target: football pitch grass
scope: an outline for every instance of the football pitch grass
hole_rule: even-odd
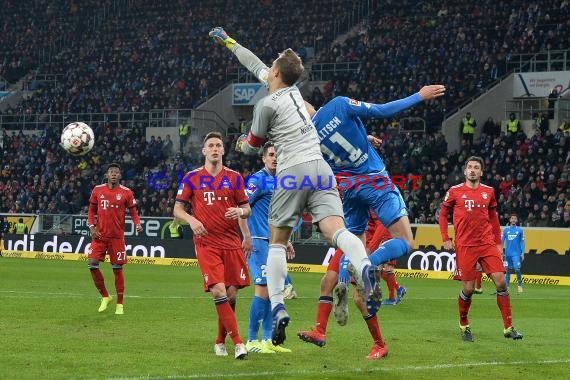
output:
[[[97,313],[100,301],[85,262],[0,258],[0,379],[182,379],[221,378],[360,379],[373,378],[408,379],[519,379],[523,378],[556,379],[567,378],[570,371],[570,351],[568,322],[570,313],[570,286],[526,285],[523,294],[511,296],[515,327],[525,335],[522,341],[506,340],[502,334],[502,323],[491,284],[484,282],[484,294],[474,296],[470,317],[475,343],[462,342],[459,334],[457,312],[457,296],[460,284],[451,280],[399,279],[408,290],[405,300],[395,307],[382,307],[379,312],[380,328],[389,347],[389,356],[379,362],[365,359],[372,345],[368,331],[354,305],[350,303],[350,316],[347,326],[338,326],[331,314],[327,336],[327,345],[323,348],[298,340],[296,332],[314,325],[321,274],[291,273],[299,298],[286,302],[291,318],[285,345],[294,352],[269,355],[250,353],[244,361],[233,359],[233,344],[227,339],[228,357],[216,357],[212,351],[217,325],[212,299],[202,291],[201,276],[196,268],[129,264],[125,269],[126,284],[125,315],[114,315],[114,302],[105,313]],[[247,322],[253,286],[240,291],[237,307],[239,327],[243,339],[247,339]],[[113,277],[109,263],[102,263],[107,288],[114,294]]]

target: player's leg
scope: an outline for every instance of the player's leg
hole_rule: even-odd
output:
[[[382,305],[386,305],[391,306],[395,305],[400,301],[397,297],[397,293],[399,286],[395,278],[394,267],[395,266],[391,264],[395,261],[393,260],[388,263],[383,264],[382,277],[386,283],[388,288],[389,298],[382,301]],[[401,294],[405,294],[404,290]]]
[[[342,204],[336,189],[318,191],[311,195],[308,207],[313,215],[313,220],[318,221],[319,227],[323,235],[333,246],[341,249],[352,265],[348,269],[358,285],[358,289],[366,299],[370,312],[374,313],[381,306],[382,294],[380,283],[381,275],[380,270],[370,262],[366,253],[364,233],[367,227],[369,216],[369,207],[364,203],[360,204],[356,189],[351,189],[344,191]],[[342,217],[343,213],[347,221],[346,226]]]
[[[232,256],[232,250],[227,250],[223,253],[218,249],[208,248],[210,247],[196,246],[198,262],[204,279],[204,290],[211,292],[218,317],[218,334],[215,341],[214,350],[217,356],[226,356],[227,352],[225,346],[225,335],[227,331],[236,347],[236,358],[241,359],[247,355],[247,351],[239,334],[236,316],[228,297],[225,280],[226,274],[226,263],[225,259]],[[243,267],[239,267],[239,262],[237,259],[238,270],[246,266],[244,258],[243,260]],[[232,286],[233,278],[227,283]],[[237,350],[239,346],[240,351],[239,356]],[[245,352],[242,352],[242,345]],[[242,257],[244,252],[241,252]]]
[[[346,257],[338,248],[335,254],[342,256],[337,270],[335,267],[335,273],[338,273],[338,280],[333,290],[333,310],[335,318],[338,324],[342,326],[347,324],[349,315],[348,300],[348,290],[352,280],[348,270],[350,263]]]
[[[270,305],[266,282],[265,269],[267,260],[268,246],[268,241],[261,239],[253,239],[253,249],[247,260],[248,265],[254,285],[254,296],[250,304],[248,330],[248,338],[246,347],[249,352],[266,353],[275,353],[266,349],[262,346],[262,342],[258,339],[259,329],[262,325],[262,339],[270,339],[271,335],[271,316]]]
[[[344,218],[348,218],[345,203],[351,200],[357,204],[359,188],[346,189],[343,193],[343,201],[341,202],[339,193],[336,187],[337,183],[330,167],[325,161],[312,161],[314,166],[311,176],[311,183],[319,183],[325,178],[330,178],[332,185],[329,189],[318,186],[318,190],[310,194],[307,207],[313,216],[313,221],[318,222],[319,228],[326,240],[336,248],[340,248],[356,270],[355,280],[369,288],[370,294],[374,286],[376,271],[379,278],[379,271],[371,265],[366,251],[364,234],[366,230],[369,217],[369,207],[365,202],[361,205],[363,209],[359,215],[362,220],[362,226],[349,226],[348,221],[345,226]],[[371,301],[370,296],[366,296],[367,302]],[[354,209],[358,209],[360,205],[355,205]],[[353,210],[357,212],[361,210]]]
[[[223,326],[225,332],[229,334],[235,346],[236,354],[236,359],[243,359],[247,354],[247,350],[239,334],[237,320],[234,309],[231,306],[225,283],[220,282],[209,285],[209,289],[212,294],[219,320]],[[216,345],[224,343],[222,342],[218,342],[219,336],[216,341]]]
[[[367,325],[370,334],[373,340],[373,346],[366,358],[372,360],[378,360],[388,355],[388,348],[383,339],[376,312],[373,314],[369,313],[366,305],[362,297],[357,291],[353,291],[353,297],[355,304],[360,311],[364,320]]]
[[[279,187],[275,191],[272,197],[269,209],[269,227],[270,235],[268,255],[266,268],[267,286],[273,312],[277,308],[284,309],[284,290],[285,280],[287,276],[287,270],[286,247],[291,234],[292,229],[297,223],[299,210],[303,210],[306,197],[303,191],[292,191]],[[286,169],[282,175],[291,175]]]
[[[312,343],[322,348],[326,343],[326,333],[328,324],[328,320],[333,307],[333,290],[337,282],[340,259],[342,255],[342,251],[337,248],[327,268],[326,274],[322,277],[320,285],[320,296],[318,302],[317,312],[315,326],[309,330],[304,331],[300,331],[297,333],[298,337],[304,341]]]
[[[284,298],[287,299],[293,299],[297,298],[297,294],[295,290],[292,282],[291,277],[288,273],[285,280],[284,294]]]
[[[505,258],[506,264],[506,269],[505,278],[507,289],[510,289],[511,277],[511,272],[514,271],[514,267],[513,258],[508,256]]]
[[[373,200],[372,208],[384,226],[386,226],[392,235],[392,239],[386,241],[370,255],[370,259],[373,264],[378,265],[382,264],[408,254],[414,244],[413,235],[408,217],[408,212],[403,199],[396,187],[392,190],[384,193],[378,191],[376,194],[369,195]]]
[[[112,299],[107,290],[105,284],[104,277],[99,267],[99,263],[105,261],[106,249],[106,244],[102,241],[93,239],[88,256],[88,266],[93,281],[96,288],[102,297],[100,306],[98,310],[100,312],[105,311]]]
[[[483,293],[482,286],[482,277],[483,271],[482,266],[478,263],[477,262],[476,273],[476,281],[475,285],[474,294],[481,294]]]
[[[326,334],[328,323],[328,319],[333,307],[333,299],[332,295],[333,289],[337,282],[337,273],[328,269],[324,276],[322,277],[320,285],[321,288],[318,303],[315,326],[306,331],[298,331],[297,336],[302,340],[306,342],[312,343],[322,348],[326,343]]]
[[[114,281],[117,298],[117,302],[115,314],[121,315],[124,314],[124,308],[123,304],[125,285],[123,267],[128,261],[125,249],[125,243],[124,239],[110,239],[110,256],[110,260],[114,276]]]
[[[284,300],[284,285],[287,274],[286,247],[293,227],[297,224],[300,213],[305,207],[310,192],[309,188],[293,191],[278,187],[272,197],[269,209],[269,217],[270,243],[266,269],[267,277],[267,286],[272,309],[273,321],[272,344],[281,345],[285,339],[285,329],[289,323],[290,317],[285,309]],[[280,174],[281,178],[289,176],[293,178],[304,178],[305,173],[301,170],[307,165],[303,164],[286,169]]]
[[[472,334],[468,316],[472,300],[472,294],[474,293],[476,273],[476,268],[478,256],[468,253],[468,249],[472,247],[456,247],[456,273],[461,273],[454,278],[462,282],[462,289],[458,297],[459,325],[462,339],[467,342],[473,342],[473,336]]]
[[[238,326],[236,310],[238,290],[237,286],[227,284],[236,284],[236,281],[231,281],[232,277],[226,274],[226,291],[228,302],[235,316],[236,329],[235,331],[239,337],[239,333],[237,330],[237,326]],[[233,338],[231,333],[229,334],[234,343],[235,355],[235,359],[242,359],[248,354],[248,350],[243,342],[236,343],[237,339]],[[227,268],[229,264],[226,261],[225,267]],[[229,330],[226,329],[225,332],[227,334]],[[238,340],[241,341],[241,338]]]
[[[505,276],[505,270],[501,254],[496,246],[492,246],[481,247],[478,249],[485,250],[481,258],[481,263],[486,273],[490,273],[490,276],[496,287],[496,301],[502,317],[504,328],[504,334],[505,338],[520,339],[524,337],[512,326],[512,314],[509,291],[507,287]]]
[[[521,260],[520,256],[517,256],[512,258],[513,264],[513,268],[516,276],[517,284],[517,292],[519,293],[523,293],[522,282],[521,264]]]

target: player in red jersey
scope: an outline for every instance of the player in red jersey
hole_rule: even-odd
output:
[[[88,256],[88,265],[95,285],[102,297],[99,312],[105,311],[112,299],[105,286],[103,275],[99,268],[99,262],[105,261],[105,256],[109,255],[113,271],[117,296],[117,302],[115,314],[124,314],[123,302],[124,290],[124,278],[123,267],[127,262],[124,237],[125,229],[125,214],[127,209],[135,225],[137,233],[142,231],[140,219],[136,209],[136,202],[132,191],[128,188],[119,184],[121,177],[121,166],[116,163],[112,163],[108,166],[106,174],[107,183],[96,186],[92,190],[88,212],[88,224],[92,238],[92,241]]]
[[[341,259],[344,253],[338,247],[328,265],[327,270],[321,281],[320,295],[317,310],[317,314],[315,327],[305,331],[298,331],[297,336],[302,340],[316,345],[322,347],[326,345],[326,333],[330,312],[334,311],[335,318],[340,325],[345,326],[348,320],[348,282],[350,282],[350,278],[347,272],[348,260],[342,260],[343,270],[341,270]],[[366,358],[372,360],[379,360],[388,355],[388,349],[382,337],[381,331],[376,314],[369,312],[365,301],[360,294],[354,287],[353,290],[353,299],[363,318],[368,328],[373,341],[373,346]],[[380,242],[374,246],[369,246],[368,243],[374,244],[379,239],[379,235],[373,231],[366,231],[367,253],[376,250],[380,244]],[[372,211],[369,225],[374,224],[373,219],[374,214]],[[339,278],[340,272],[348,278]]]
[[[473,337],[468,318],[468,314],[475,286],[477,262],[481,264],[482,268],[495,284],[497,303],[503,319],[505,338],[520,339],[524,337],[512,326],[512,319],[510,298],[505,278],[505,270],[502,258],[502,249],[501,232],[497,212],[497,205],[493,188],[480,183],[480,179],[483,172],[483,158],[471,155],[467,160],[464,168],[465,182],[449,189],[441,206],[439,220],[444,249],[449,250],[456,249],[456,268],[454,279],[462,281],[462,290],[459,295],[458,302],[461,334],[464,341],[473,342]],[[455,234],[455,243],[450,239],[448,233],[448,216],[452,211]]]
[[[405,287],[398,284],[394,271],[397,261],[398,260],[390,260],[390,261],[382,265],[382,278],[387,284],[389,292],[389,298],[382,301],[382,305],[394,306],[402,301],[407,291]],[[393,238],[390,232],[381,222],[377,217],[375,213],[371,210],[371,214],[368,225],[368,229],[366,232],[366,249],[368,254],[375,251],[381,244]]]
[[[226,334],[230,335],[235,347],[235,359],[243,359],[248,353],[239,334],[235,310],[235,305],[238,289],[249,285],[249,273],[243,249],[251,251],[251,239],[246,219],[250,216],[251,212],[244,186],[244,181],[239,173],[222,165],[224,152],[222,136],[218,133],[210,132],[204,139],[202,152],[205,157],[205,165],[186,174],[179,188],[174,209],[174,216],[187,222],[192,230],[198,262],[204,279],[204,291],[212,293],[218,316],[218,334],[213,348],[217,356],[227,356],[225,345]],[[191,204],[191,214],[186,213],[185,204]],[[239,229],[241,229],[244,236],[244,242],[241,241]]]

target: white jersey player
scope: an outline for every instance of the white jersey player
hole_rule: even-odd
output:
[[[271,200],[269,215],[270,241],[267,265],[267,285],[273,313],[273,323],[272,340],[274,345],[280,345],[285,339],[285,331],[290,319],[284,307],[284,281],[287,274],[286,246],[292,230],[305,208],[309,210],[323,235],[333,246],[343,250],[354,267],[353,274],[359,283],[359,287],[371,313],[376,313],[381,301],[380,272],[368,259],[363,242],[345,228],[341,203],[333,173],[321,154],[317,132],[305,107],[304,100],[295,84],[303,73],[304,69],[300,58],[292,49],[287,49],[280,54],[271,67],[267,66],[249,50],[239,44],[220,27],[211,30],[209,35],[217,43],[230,49],[242,64],[268,87],[269,94],[255,105],[251,132],[239,140],[235,149],[249,154],[257,153],[268,135],[275,146],[278,160],[276,181],[278,185]],[[286,187],[282,186],[285,178],[289,180]]]

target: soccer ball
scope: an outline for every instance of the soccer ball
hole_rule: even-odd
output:
[[[74,122],[67,125],[62,132],[60,145],[70,154],[74,156],[79,156],[88,153],[94,146],[95,139],[93,131],[88,125],[82,122]]]

